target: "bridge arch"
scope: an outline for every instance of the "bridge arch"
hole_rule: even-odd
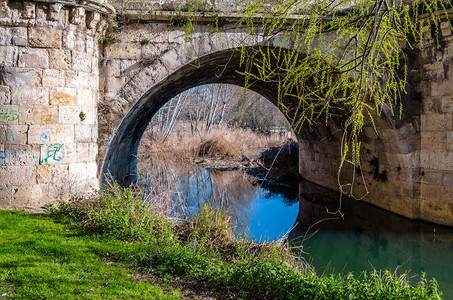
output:
[[[109,130],[105,135],[100,121],[99,128],[100,152],[99,175],[103,181],[108,175],[124,184],[133,182],[136,162],[135,156],[141,136],[153,114],[168,100],[179,93],[194,86],[211,83],[228,83],[243,86],[245,80],[236,72],[239,60],[236,52],[227,50],[240,47],[245,35],[239,28],[224,28],[216,32],[206,26],[197,25],[194,35],[186,39],[184,29],[170,27],[161,23],[131,24],[118,33],[119,42],[104,47],[103,78],[104,88],[103,99],[100,103],[101,117],[110,118]],[[392,116],[384,112],[375,119],[375,127],[370,123],[365,125],[362,135],[362,174],[356,174],[353,187],[357,198],[366,194],[364,201],[412,219],[422,219],[451,225],[453,213],[448,197],[453,193],[448,185],[450,173],[441,162],[446,152],[439,153],[429,150],[423,150],[424,128],[439,130],[439,135],[448,133],[440,132],[440,124],[430,127],[428,120],[450,120],[445,116],[437,118],[433,115],[423,116],[423,111],[429,108],[428,102],[434,98],[425,96],[424,87],[420,85],[421,53],[416,53],[408,60],[415,65],[409,66],[409,93],[403,100],[404,109],[402,118]],[[302,177],[318,184],[335,190],[339,189],[339,178],[342,183],[351,182],[354,167],[346,166],[338,177],[338,171],[341,158],[342,117],[329,119],[327,124],[321,120],[304,128],[297,136],[300,152],[299,169]],[[250,87],[275,104],[276,96],[271,83],[257,82]],[[439,201],[430,199],[432,190],[426,180],[436,174],[441,178],[444,194],[439,195]],[[258,33],[250,38],[247,45],[258,45],[263,42]],[[278,36],[275,41],[268,41],[266,45],[275,46],[278,42]],[[436,164],[434,169],[428,165],[428,159]],[[439,147],[446,147],[444,143],[439,143]]]
[[[178,94],[193,87],[206,84],[221,83],[244,86],[246,77],[239,74],[245,68],[241,61],[241,52],[236,49],[214,51],[181,66],[156,83],[146,85],[147,89],[122,118],[110,142],[101,171],[101,180],[104,184],[106,179],[113,179],[124,185],[132,184],[136,179],[137,153],[141,137],[155,113],[166,103]],[[375,118],[378,134],[370,123],[365,127],[363,135],[362,176],[356,176],[354,183],[355,196],[365,195],[367,190],[371,193],[365,200],[386,209],[393,210],[411,218],[418,214],[418,204],[413,200],[417,187],[411,180],[416,176],[417,152],[419,148],[416,135],[411,137],[416,132],[409,117],[406,121],[395,121],[390,114],[384,112],[381,116]],[[321,120],[295,133],[300,146],[299,161],[299,169],[302,177],[323,186],[337,190],[340,183],[351,182],[354,170],[350,166],[343,167],[343,173],[337,176],[342,153],[341,148],[342,128],[345,118],[340,111],[337,117],[329,118],[327,124]],[[250,84],[250,89],[262,95],[278,107],[277,83],[257,81]],[[124,88],[127,92],[134,84],[132,79]],[[290,110],[285,115],[289,120],[293,117]],[[292,99],[284,99],[288,107]],[[142,78],[140,82],[148,82]],[[394,200],[396,194],[399,200]]]
[[[128,112],[122,120],[111,141],[105,159],[101,174],[103,183],[108,177],[125,185],[128,185],[135,181],[136,161],[137,152],[141,137],[151,119],[160,108],[178,94],[196,86],[219,83],[235,85],[243,87],[245,83],[245,76],[238,74],[245,68],[241,58],[241,52],[237,49],[226,50],[214,52],[188,63],[175,71],[146,91]],[[276,106],[278,106],[278,95],[275,83],[257,81],[250,84],[249,89],[263,96]]]

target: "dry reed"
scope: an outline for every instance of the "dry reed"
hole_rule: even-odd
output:
[[[161,159],[170,156],[178,160],[187,160],[191,158],[202,156],[220,158],[234,160],[240,160],[245,157],[251,160],[257,158],[261,152],[269,148],[284,144],[288,137],[277,134],[271,134],[271,135],[255,132],[249,129],[221,127],[212,129],[210,132],[202,132],[191,135],[189,130],[183,124],[178,127],[187,129],[174,131],[166,141],[159,136],[147,134],[144,135],[141,142],[138,156],[139,160]]]

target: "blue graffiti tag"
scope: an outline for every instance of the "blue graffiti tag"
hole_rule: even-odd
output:
[[[43,143],[49,139],[50,131],[48,130],[43,132],[42,132],[40,136],[41,142],[43,142]]]
[[[12,141],[13,143],[15,140],[13,132],[11,128],[7,128],[5,132],[5,138],[7,143],[8,139],[8,132],[10,132]]]

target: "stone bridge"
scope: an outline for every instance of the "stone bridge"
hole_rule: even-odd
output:
[[[0,209],[19,209],[36,210],[43,205],[97,188],[107,176],[126,184],[133,182],[136,165],[136,155],[141,136],[155,112],[174,96],[192,87],[210,83],[224,83],[244,86],[244,78],[235,71],[241,68],[239,54],[231,50],[241,45],[246,34],[234,25],[240,16],[235,12],[242,1],[223,1],[216,7],[223,13],[202,13],[193,34],[187,36],[184,28],[176,26],[184,5],[181,1],[124,1],[110,5],[96,0],[74,1],[41,0],[27,1],[1,0],[0,13]],[[430,32],[425,32],[425,47],[408,53],[410,64],[408,94],[403,98],[404,116],[400,119],[384,113],[376,121],[377,133],[371,125],[364,127],[362,153],[365,182],[360,178],[354,182],[355,194],[365,194],[365,184],[370,192],[363,200],[406,217],[453,226],[453,42],[453,36],[447,21],[442,26],[440,47],[430,41]],[[318,124],[296,134],[300,147],[300,173],[305,179],[338,191],[338,168],[341,157],[341,133],[336,130],[335,119],[328,124]],[[250,88],[277,105],[277,94],[273,85],[255,81]],[[102,16],[115,11],[122,13],[123,23],[111,33],[102,33],[108,23]],[[251,47],[263,43],[258,32],[245,42]],[[344,168],[339,180],[351,181],[351,169]],[[223,26],[217,29],[211,24],[220,18]],[[279,41],[270,41],[265,45],[272,47]]]

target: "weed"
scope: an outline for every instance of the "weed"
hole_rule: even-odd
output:
[[[82,110],[79,114],[79,117],[81,121],[84,121],[86,119],[86,115]]]
[[[203,132],[193,135],[188,134],[190,131],[190,125],[182,122],[179,122],[170,136],[165,140],[158,135],[144,134],[140,143],[139,156],[139,160],[148,160],[152,158],[162,158],[171,156],[176,159],[189,160],[194,157],[199,156],[223,158],[242,160],[244,156],[252,160],[258,158],[261,152],[271,147],[284,144],[288,138],[276,134],[274,135],[268,135],[260,134],[249,129],[221,127],[212,129],[209,133]]]
[[[151,43],[152,42],[148,39],[145,39],[141,41],[141,45],[147,45]]]
[[[169,23],[169,27],[180,27],[185,25],[187,21],[183,17],[179,16],[172,16],[170,19]]]
[[[106,46],[117,43],[119,42],[119,38],[113,34],[109,34],[105,36],[103,36],[101,37],[100,42]]]

